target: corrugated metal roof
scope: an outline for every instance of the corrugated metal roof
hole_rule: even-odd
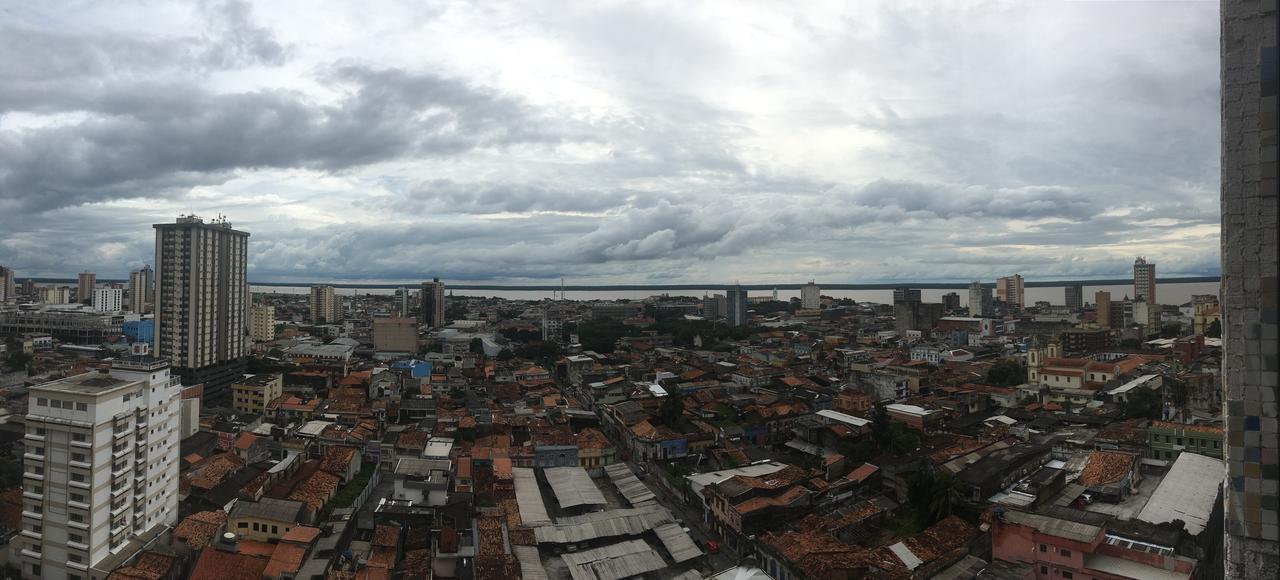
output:
[[[538,549],[533,546],[514,545],[510,548],[520,564],[522,580],[549,580],[546,571],[540,560]]]
[[[512,470],[517,502],[519,509],[522,523],[527,526],[537,526],[550,524],[552,521],[548,514],[540,492],[534,471],[529,468],[513,468]]]
[[[677,563],[684,562],[702,555],[703,553],[684,530],[678,525],[673,522],[654,527],[654,531],[672,558]]]
[[[613,483],[626,500],[634,507],[638,507],[655,504],[655,496],[647,486],[636,477],[628,465],[624,463],[614,463],[604,468]]]
[[[666,564],[658,552],[644,541],[636,539],[585,551],[562,555],[572,580],[620,580],[665,568]]]
[[[1004,520],[1010,523],[1032,527],[1045,534],[1086,543],[1092,542],[1102,532],[1102,528],[1096,526],[1014,510],[1009,510],[1003,516]]]
[[[545,476],[560,506],[566,508],[584,505],[604,505],[608,503],[585,469],[581,467],[557,467],[544,469]]]
[[[598,512],[572,517],[561,518],[557,524],[539,527],[534,530],[538,543],[554,543],[558,544],[575,543],[600,538],[638,535],[653,529],[657,526],[674,521],[669,511],[659,505],[644,509],[623,509]]]

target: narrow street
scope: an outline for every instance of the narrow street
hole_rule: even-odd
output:
[[[718,534],[711,531],[710,526],[703,521],[701,504],[692,504],[679,497],[674,496],[665,486],[656,480],[663,476],[656,474],[662,468],[655,464],[650,463],[643,466],[649,475],[642,481],[655,495],[663,506],[667,508],[690,530],[689,534],[706,553],[706,541],[715,540],[721,545],[719,553],[704,555],[705,565],[700,567],[706,571],[722,571],[740,563],[741,556],[726,546]],[[641,465],[633,460],[626,462],[637,475],[641,472]]]

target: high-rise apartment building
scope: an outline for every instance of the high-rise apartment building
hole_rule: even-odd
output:
[[[1071,309],[1080,309],[1084,307],[1083,298],[1083,285],[1069,285],[1065,287],[1065,305]]]
[[[249,297],[246,276],[248,233],[236,230],[224,219],[207,222],[196,216],[182,216],[174,223],[156,224],[156,287],[154,308],[156,324],[155,355],[169,359],[184,383],[189,385],[204,384],[204,402],[226,401],[231,382],[244,374],[245,356],[249,351],[248,318]]]
[[[960,297],[958,293],[954,292],[950,292],[942,295],[942,303],[945,310],[950,311],[958,310],[960,307]]]
[[[1277,421],[1280,392],[1276,379],[1280,369],[1280,272],[1276,234],[1280,227],[1277,217],[1280,194],[1277,187],[1277,101],[1280,96],[1280,45],[1277,41],[1277,4],[1273,1],[1223,0],[1220,4],[1221,32],[1221,250],[1222,272],[1221,291],[1222,363],[1227,467],[1224,484],[1226,578],[1275,578],[1280,575],[1280,450],[1280,428]],[[1153,270],[1150,301],[1156,302]]]
[[[819,286],[817,286],[813,280],[801,287],[801,307],[804,309],[819,309],[821,306],[821,292]]]
[[[98,288],[94,290],[93,301],[94,310],[101,312],[118,312],[123,310],[123,290],[116,288]]]
[[[144,265],[140,271],[142,283],[144,288],[144,301],[149,304],[154,303],[154,293],[155,273],[153,268],[149,265]]]
[[[11,267],[0,266],[0,301],[2,301],[16,298],[16,286],[15,273]]]
[[[1001,302],[1019,309],[1024,308],[1024,279],[1019,275],[1016,274],[1012,276],[999,278],[996,285],[996,296]]]
[[[39,287],[37,293],[39,301],[46,304],[68,304],[72,303],[70,287],[64,286],[57,287],[49,286]]]
[[[921,290],[904,287],[900,287],[893,290],[893,303],[896,304],[907,302],[921,302]]]
[[[91,272],[81,272],[78,276],[78,285],[76,301],[80,303],[91,304],[94,297],[93,292],[96,287],[96,274]]]
[[[704,296],[703,303],[703,316],[711,320],[715,320],[727,316],[727,300],[725,294],[715,294],[709,297]]]
[[[311,286],[310,293],[310,319],[313,324],[333,324],[342,320],[342,313],[340,300],[337,296],[333,287],[327,285]]]
[[[1095,319],[1098,326],[1106,328],[1112,327],[1111,306],[1111,297],[1109,292],[1105,291],[1097,291],[1095,294]]]
[[[726,320],[729,326],[742,326],[748,324],[749,320],[747,290],[739,286],[727,290],[726,301]]]
[[[101,571],[95,568],[110,556],[137,551],[154,534],[178,522],[179,438],[179,408],[182,387],[166,361],[140,355],[115,362],[109,370],[98,370],[31,387],[26,420],[22,533],[10,540],[17,543],[13,551],[24,578],[103,578],[111,570]]]
[[[1134,300],[1142,300],[1152,304],[1157,304],[1156,291],[1156,275],[1154,262],[1149,263],[1144,258],[1140,257],[1134,263],[1133,275],[1134,291],[1135,291]]]
[[[409,314],[410,303],[409,296],[409,290],[405,287],[401,287],[396,290],[395,300],[396,308],[396,314],[400,317],[407,317]]]
[[[430,282],[423,282],[421,286],[421,294],[420,301],[422,320],[424,324],[431,328],[442,328],[445,324],[445,284],[440,282],[439,278],[435,278]]]
[[[274,314],[275,310],[274,306],[255,304],[251,306],[251,319],[250,332],[252,340],[256,342],[268,342],[275,339],[275,319]]]
[[[136,313],[142,313],[147,310],[148,298],[146,275],[145,271],[139,270],[130,273],[129,284],[129,301],[130,310]]]
[[[969,304],[969,315],[972,317],[979,317],[990,316],[992,313],[992,289],[984,285],[979,281],[975,281],[970,284],[968,292]]]

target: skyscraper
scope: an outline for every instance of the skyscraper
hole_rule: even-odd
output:
[[[142,277],[142,281],[144,289],[144,302],[149,304],[154,302],[154,282],[155,280],[154,271],[150,265],[144,265],[140,272]]]
[[[17,564],[26,578],[90,578],[88,571],[125,547],[125,543],[155,529],[174,525],[178,522],[179,438],[179,411],[182,385],[172,376],[167,361],[137,356],[115,361],[110,370],[98,370],[31,387],[26,425],[22,535],[15,536]]]
[[[311,286],[309,303],[310,307],[310,319],[313,324],[334,324],[342,319],[341,303],[332,286],[325,285]]]
[[[1016,274],[1012,276],[999,278],[996,285],[996,295],[1004,303],[1019,309],[1024,308],[1024,280],[1020,275]]]
[[[819,309],[821,305],[821,294],[820,289],[813,280],[801,287],[801,307],[804,309]]]
[[[1096,322],[1098,326],[1107,328],[1112,327],[1111,304],[1111,297],[1109,292],[1103,291],[1098,291],[1095,295],[1095,310]]]
[[[147,275],[148,265],[147,270],[142,270],[131,272],[129,280],[129,300],[130,310],[136,313],[144,313],[146,306],[149,302],[148,298]]]
[[[958,310],[960,307],[960,297],[958,293],[954,292],[950,292],[942,295],[942,303],[945,310],[949,311]]]
[[[1221,33],[1221,278],[1222,376],[1224,397],[1226,478],[1223,485],[1225,520],[1225,577],[1230,578],[1276,578],[1280,573],[1280,503],[1276,502],[1280,483],[1280,430],[1277,419],[1280,391],[1277,383],[1280,322],[1277,315],[1280,274],[1276,240],[1278,195],[1276,145],[1277,135],[1276,114],[1280,80],[1280,47],[1277,42],[1277,8],[1275,2],[1225,0],[1220,3]],[[1153,270],[1149,302],[1156,302]]]
[[[79,274],[78,278],[77,301],[81,303],[91,304],[94,297],[93,292],[96,287],[96,274],[91,272],[86,271]]]
[[[1080,285],[1069,285],[1065,287],[1065,304],[1068,308],[1075,309],[1079,309],[1083,308],[1083,287]]]
[[[975,281],[970,284],[968,292],[969,298],[969,316],[976,317],[990,316],[992,313],[992,291],[990,287],[984,286],[980,281]]]
[[[16,298],[16,289],[15,274],[12,268],[0,266],[0,301]]]
[[[243,374],[250,343],[248,332],[248,287],[246,280],[248,233],[236,230],[224,219],[207,222],[196,216],[180,216],[175,223],[156,224],[156,286],[154,310],[156,323],[155,356],[168,358],[186,385],[204,384],[204,400],[218,402],[227,398],[231,382]]]
[[[395,299],[396,307],[396,312],[399,317],[403,318],[409,316],[409,293],[408,289],[404,287],[397,288]]]
[[[921,302],[921,290],[904,287],[899,287],[894,289],[893,294],[893,302],[896,304],[907,302]]]
[[[1135,296],[1133,300],[1141,300],[1151,304],[1157,304],[1156,291],[1156,281],[1155,262],[1148,263],[1144,258],[1140,257],[1135,260],[1133,274]]]
[[[726,319],[729,326],[742,326],[748,324],[749,320],[748,308],[747,291],[740,286],[736,286],[727,291],[726,301],[727,305]]]
[[[422,282],[420,304],[423,323],[431,328],[442,328],[445,324],[445,284],[440,282],[439,278],[435,278],[430,282]]]

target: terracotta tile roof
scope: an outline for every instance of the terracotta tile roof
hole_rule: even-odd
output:
[[[237,437],[234,442],[233,447],[239,450],[248,450],[257,441],[258,437],[252,433],[243,430]]]
[[[0,492],[0,527],[10,530],[22,530],[23,488],[16,488],[14,489]]]
[[[1128,473],[1136,458],[1133,454],[1109,451],[1094,451],[1089,454],[1087,462],[1078,479],[1078,483],[1090,487],[1106,485],[1119,481]]]
[[[321,529],[310,526],[298,526],[291,529],[279,539],[283,542],[302,544],[308,545],[315,541],[319,536]]]
[[[612,443],[600,430],[588,427],[584,429],[576,435],[577,445],[579,449],[605,449],[613,447]]]
[[[1224,431],[1223,427],[1219,425],[1201,425],[1185,424],[1162,421],[1152,421],[1150,427],[1153,428],[1173,430],[1190,431],[1199,433],[1223,435]]]
[[[377,547],[387,547],[394,548],[399,546],[401,526],[393,524],[382,524],[376,526],[371,544]]]
[[[306,503],[311,510],[319,510],[336,492],[340,485],[340,479],[335,475],[322,471],[316,471],[312,476],[300,482],[287,499]]]
[[[264,577],[275,578],[287,573],[295,574],[300,570],[307,554],[307,547],[288,543],[278,543],[275,548],[263,573]]]
[[[227,519],[227,513],[222,510],[196,512],[183,519],[174,530],[173,535],[176,540],[183,541],[190,547],[197,550],[208,546]]]
[[[191,487],[205,490],[209,490],[217,486],[229,475],[243,468],[245,464],[244,460],[229,452],[224,452],[207,457],[191,467],[191,468],[183,477],[188,480]]]
[[[791,563],[792,567],[808,578],[825,578],[828,574],[845,573],[852,573],[865,568],[866,550],[842,542],[829,533],[809,531],[765,535],[762,541]]]
[[[877,466],[870,463],[865,463],[852,471],[846,478],[856,483],[860,483],[864,481],[869,477],[875,474],[879,469]]]
[[[178,556],[149,551],[145,551],[132,565],[119,568],[111,572],[106,580],[161,580],[169,576],[178,560]]]
[[[320,470],[342,477],[346,476],[356,454],[356,450],[352,447],[340,446],[331,446],[326,449],[320,465]]]
[[[263,557],[258,557],[215,549],[204,549],[201,553],[194,568],[187,580],[260,580],[269,560]]]
[[[237,550],[240,554],[268,558],[274,553],[276,544],[254,540],[242,539],[237,542]]]

